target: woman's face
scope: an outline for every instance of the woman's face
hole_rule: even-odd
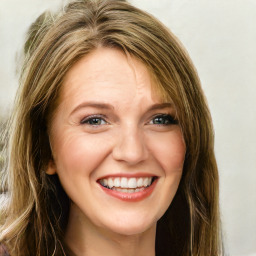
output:
[[[48,174],[57,173],[64,189],[72,201],[71,209],[79,213],[81,223],[89,223],[92,227],[106,229],[121,234],[137,234],[152,228],[168,208],[176,192],[181,178],[185,153],[185,147],[180,127],[175,119],[175,109],[172,103],[164,103],[152,90],[154,83],[145,65],[135,58],[129,58],[117,49],[99,48],[83,58],[69,70],[64,80],[59,103],[50,126],[50,139],[54,161],[49,164]]]

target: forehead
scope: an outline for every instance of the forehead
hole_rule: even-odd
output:
[[[127,55],[120,50],[107,48],[98,48],[82,58],[69,70],[64,78],[63,85],[61,89],[61,99],[64,100],[72,95],[77,95],[77,97],[82,97],[83,93],[91,96],[95,95],[100,96],[102,93],[105,97],[109,96],[103,94],[107,91],[111,91],[111,95],[115,95],[115,93],[121,93],[133,97],[132,93],[150,96],[154,101],[162,101],[159,93],[157,93],[157,84],[156,80],[148,68],[139,60],[131,55]]]

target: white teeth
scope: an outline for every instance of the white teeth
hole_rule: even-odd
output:
[[[109,185],[108,184],[107,179],[103,179],[102,185],[105,186]]]
[[[120,187],[120,178],[115,178],[114,181],[114,186],[116,187]]]
[[[138,187],[142,187],[143,185],[143,178],[139,178],[137,181],[137,185]]]
[[[128,181],[128,188],[136,188],[137,187],[137,183],[136,178],[130,178]]]
[[[128,182],[127,178],[123,177],[121,179],[121,184],[119,185],[123,188],[127,188],[128,186]]]
[[[106,185],[110,188],[112,188],[114,185],[114,183],[112,179],[110,178],[106,180],[108,181],[107,182],[108,184]]]
[[[135,189],[129,189],[117,188],[113,187],[112,190],[113,190],[124,193],[131,193],[138,192],[144,189],[145,188]]]
[[[143,181],[143,186],[146,186],[148,183],[148,178],[145,178]]]
[[[108,178],[102,179],[100,180],[100,184],[106,187],[117,190],[117,188],[123,190],[120,192],[127,192],[129,193],[138,192],[137,190],[142,188],[150,186],[152,182],[152,177],[141,177],[137,178],[133,177],[132,178],[120,177],[116,177],[114,178]]]
[[[153,177],[148,177],[150,178],[146,178],[143,180],[143,184],[145,187],[149,185],[147,184],[151,184],[152,178]]]
[[[139,192],[145,189],[145,187],[133,189],[126,189],[113,187],[112,190],[113,190],[124,193],[130,193]]]

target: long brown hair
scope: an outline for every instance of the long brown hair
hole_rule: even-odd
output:
[[[117,48],[139,59],[147,66],[157,83],[157,89],[167,101],[171,100],[175,105],[186,146],[186,155],[182,179],[175,198],[163,217],[157,222],[156,255],[201,255],[222,255],[222,247],[220,237],[218,174],[214,153],[213,129],[211,119],[196,71],[186,52],[176,37],[162,24],[152,16],[134,7],[125,1],[117,0],[77,0],[71,2],[62,10],[56,14],[47,12],[40,16],[30,29],[28,38],[25,45],[25,58],[20,79],[20,87],[16,97],[15,106],[8,129],[7,167],[4,172],[4,184],[7,188],[5,205],[1,213],[0,242],[6,245],[11,255],[28,255],[38,256],[67,254],[63,237],[68,219],[69,199],[60,184],[57,176],[48,176],[45,172],[51,157],[47,128],[58,102],[59,91],[65,74],[77,61],[98,47],[110,47]]]

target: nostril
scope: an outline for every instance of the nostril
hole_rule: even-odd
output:
[[[141,142],[142,138],[129,136],[125,138],[118,144],[117,144],[113,150],[113,157],[115,160],[128,162],[126,163],[130,164],[136,164],[140,162],[145,160],[148,156],[148,153],[146,147],[142,141]]]

